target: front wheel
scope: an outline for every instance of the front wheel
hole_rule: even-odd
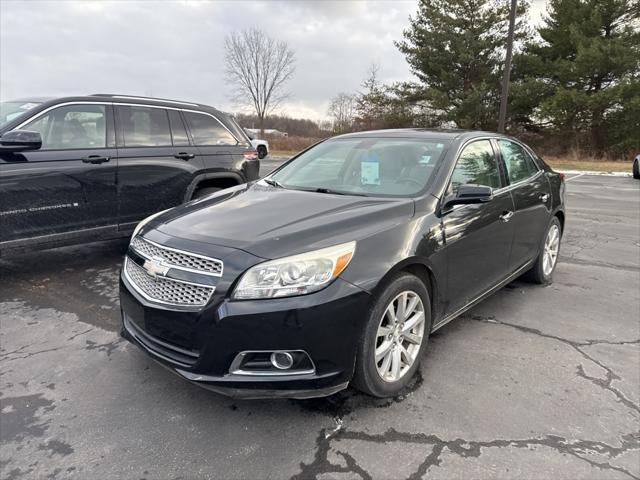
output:
[[[266,157],[268,153],[267,149],[264,145],[260,145],[257,147],[258,157],[259,159],[263,159]]]
[[[527,279],[535,283],[542,284],[548,284],[552,283],[552,278],[557,262],[559,253],[562,231],[558,218],[554,216],[548,227],[544,238],[544,242],[541,250],[532,268],[525,275]]]
[[[633,170],[633,178],[638,179],[640,179],[640,161],[637,159],[635,159],[633,163],[632,172]]]
[[[398,395],[408,384],[419,368],[420,360],[426,346],[431,327],[430,301],[428,293],[423,282],[414,275],[403,273],[391,279],[381,291],[370,311],[358,349],[354,379],[354,386],[365,393],[378,397],[389,397]]]

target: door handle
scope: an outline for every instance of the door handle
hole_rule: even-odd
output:
[[[514,213],[513,211],[506,211],[501,215],[500,215],[499,219],[505,223],[509,222],[509,220],[513,217]]]
[[[178,159],[181,159],[187,161],[194,158],[195,156],[195,154],[184,152],[180,152],[174,155],[174,157]]]
[[[549,198],[549,195],[547,194],[543,194],[539,197],[541,201],[541,202],[546,203]]]
[[[90,155],[86,157],[81,158],[83,163],[98,164],[104,163],[110,161],[110,157],[103,156],[97,155]]]

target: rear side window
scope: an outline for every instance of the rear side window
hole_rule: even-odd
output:
[[[118,106],[118,115],[122,128],[124,146],[132,147],[172,146],[172,141],[167,110],[157,108],[153,108],[138,106]]]
[[[210,115],[191,112],[183,112],[189,124],[195,145],[203,146],[220,145],[236,145],[237,141],[229,131],[223,127],[221,123]]]
[[[179,112],[174,110],[168,110],[174,146],[188,146],[189,142],[186,130],[183,122]]]
[[[498,163],[495,157],[493,149],[489,140],[480,140],[467,145],[463,150],[460,155],[452,176],[451,183],[451,187],[455,193],[461,184],[471,184],[487,186],[494,188],[500,188],[501,186]]]
[[[506,167],[509,180],[511,184],[524,180],[534,175],[538,170],[533,160],[522,146],[509,140],[499,139],[498,144]]]
[[[40,132],[43,142],[41,150],[66,149],[79,149],[106,148],[106,114],[104,105],[68,105],[53,109],[20,128],[26,130]]]

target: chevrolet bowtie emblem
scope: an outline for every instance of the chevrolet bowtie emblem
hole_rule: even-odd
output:
[[[143,267],[151,277],[164,277],[169,270],[169,267],[164,264],[161,258],[155,257],[151,259],[145,260]]]

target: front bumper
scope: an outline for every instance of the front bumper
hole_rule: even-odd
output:
[[[345,388],[353,375],[357,346],[371,298],[369,293],[339,278],[326,288],[313,294],[279,299],[232,301],[216,294],[206,307],[198,311],[174,310],[148,301],[137,293],[122,275],[120,284],[123,321],[122,335],[170,370],[182,377],[205,388],[233,397],[250,398],[280,397],[295,398],[306,398],[330,395]],[[230,367],[234,359],[241,351],[302,350],[308,354],[315,367],[313,373],[276,375],[230,373]]]

